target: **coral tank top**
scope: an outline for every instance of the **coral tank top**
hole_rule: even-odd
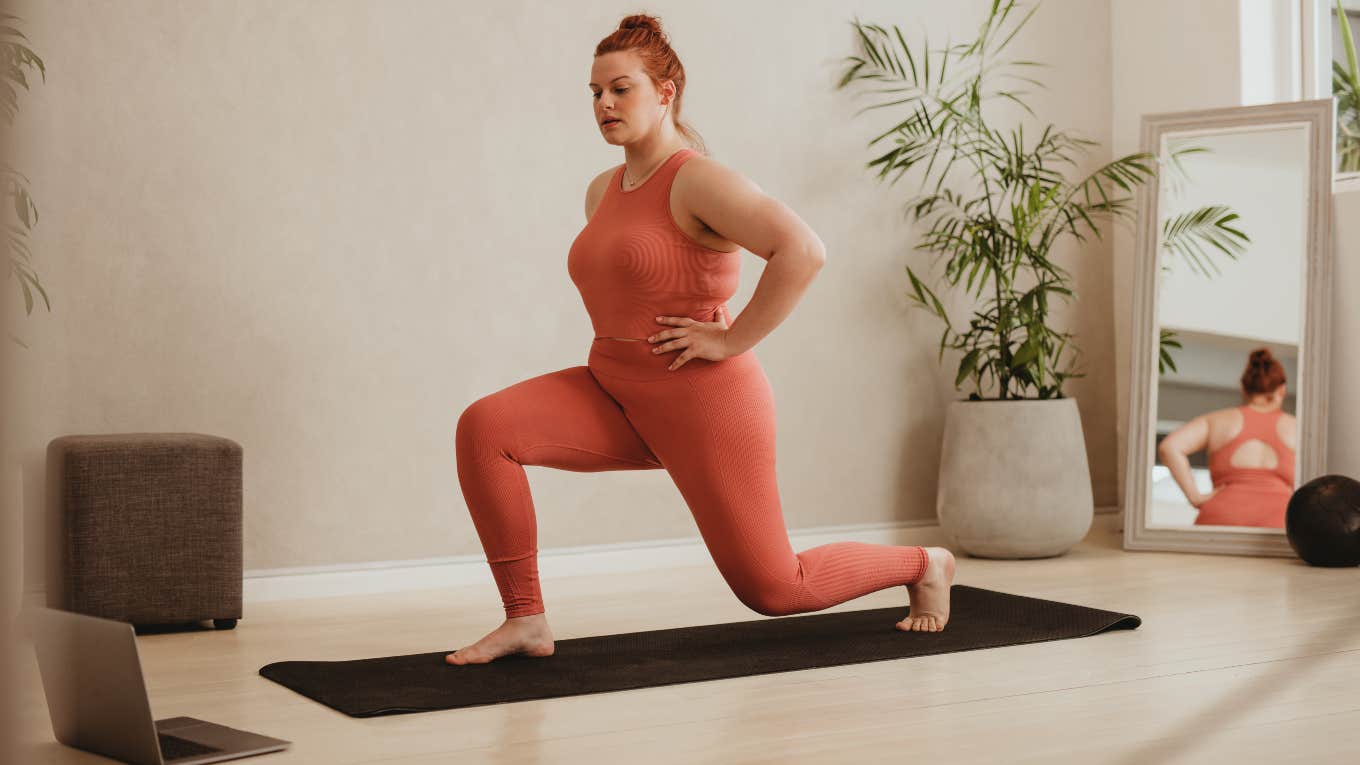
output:
[[[741,250],[726,252],[702,246],[679,228],[670,212],[670,189],[680,166],[699,152],[685,147],[672,155],[633,191],[622,190],[623,165],[616,170],[595,212],[572,243],[567,260],[568,274],[578,289],[597,337],[643,339],[669,326],[656,322],[656,316],[687,316],[701,322],[714,321],[738,288]]]
[[[1238,407],[1244,419],[1242,429],[1236,436],[1209,455],[1209,467],[1212,483],[1218,489],[1209,500],[1201,505],[1195,524],[1277,527],[1283,529],[1288,501],[1294,489],[1296,452],[1280,440],[1275,427],[1284,410],[1263,412],[1245,405]],[[1243,442],[1257,438],[1273,449],[1277,457],[1277,466],[1273,468],[1242,468],[1231,465],[1231,456]]]

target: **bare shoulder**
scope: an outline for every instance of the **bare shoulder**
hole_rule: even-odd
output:
[[[1297,421],[1294,415],[1284,412],[1277,422],[1276,427],[1276,434],[1286,446],[1292,449],[1297,449]]]
[[[589,182],[585,197],[585,214],[587,221],[592,217],[604,195],[610,180],[621,165],[616,165],[607,169],[596,176]]]
[[[1277,424],[1277,431],[1284,433],[1295,433],[1297,428],[1297,419],[1295,415],[1286,412],[1281,414]]]
[[[706,155],[698,154],[683,163],[676,173],[672,189],[674,193],[683,193],[696,192],[701,194],[728,191],[741,191],[763,193],[762,189],[753,181],[738,171]]]
[[[792,249],[825,254],[825,247],[809,226],[786,205],[768,194],[756,183],[742,173],[700,153],[685,161],[675,175],[671,190],[671,207],[674,217],[684,225],[691,221],[710,236],[713,247],[725,251],[731,249],[723,243],[731,243],[766,260],[770,259],[776,250]]]
[[[1236,432],[1242,427],[1244,420],[1241,411],[1235,407],[1229,407],[1211,411],[1205,415],[1210,427],[1220,434],[1227,435],[1226,431]]]

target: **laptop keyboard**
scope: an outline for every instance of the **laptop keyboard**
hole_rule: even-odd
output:
[[[220,751],[220,749],[208,746],[176,736],[158,732],[158,736],[163,759],[168,762],[174,759]]]

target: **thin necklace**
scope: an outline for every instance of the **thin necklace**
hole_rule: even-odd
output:
[[[628,180],[627,166],[625,162],[625,168],[624,177],[625,183],[631,186],[635,186],[637,182]],[[669,156],[655,164],[652,170],[655,170],[659,165],[664,163]],[[647,173],[643,175],[645,176],[650,174],[651,170]]]

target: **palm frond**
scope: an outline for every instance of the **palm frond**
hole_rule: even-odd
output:
[[[954,386],[973,385],[969,398],[1063,397],[1063,383],[1082,376],[1080,350],[1072,335],[1049,325],[1055,303],[1073,300],[1072,275],[1051,257],[1055,246],[1067,235],[1078,241],[1100,235],[1103,221],[1131,219],[1137,188],[1156,179],[1162,167],[1151,153],[1130,154],[1086,172],[1086,153],[1097,143],[1049,124],[996,127],[983,113],[983,102],[1000,101],[1017,105],[1034,117],[1018,82],[1045,86],[1026,74],[1040,63],[1008,56],[1005,51],[1039,6],[1021,11],[1016,0],[994,0],[974,39],[937,48],[923,36],[920,44],[911,44],[900,28],[854,21],[858,47],[836,87],[854,87],[877,101],[855,113],[888,109],[903,113],[867,144],[874,154],[865,166],[880,179],[895,183],[910,172],[921,187],[902,212],[922,227],[913,248],[929,253],[940,283],[963,291],[975,304],[964,323],[954,323],[940,295],[912,268],[907,268],[910,301],[940,319],[939,360],[951,349],[959,355]],[[1192,258],[1223,247],[1231,252],[1244,237],[1229,210],[1178,228],[1181,243]],[[1193,148],[1170,157],[1170,172],[1183,171],[1179,163]]]
[[[1211,278],[1207,268],[1212,268],[1216,274],[1222,274],[1208,248],[1213,249],[1233,260],[1237,260],[1250,242],[1248,235],[1231,224],[1240,217],[1226,205],[1208,205],[1164,219],[1162,230],[1162,248],[1185,259],[1191,268],[1207,278]]]

